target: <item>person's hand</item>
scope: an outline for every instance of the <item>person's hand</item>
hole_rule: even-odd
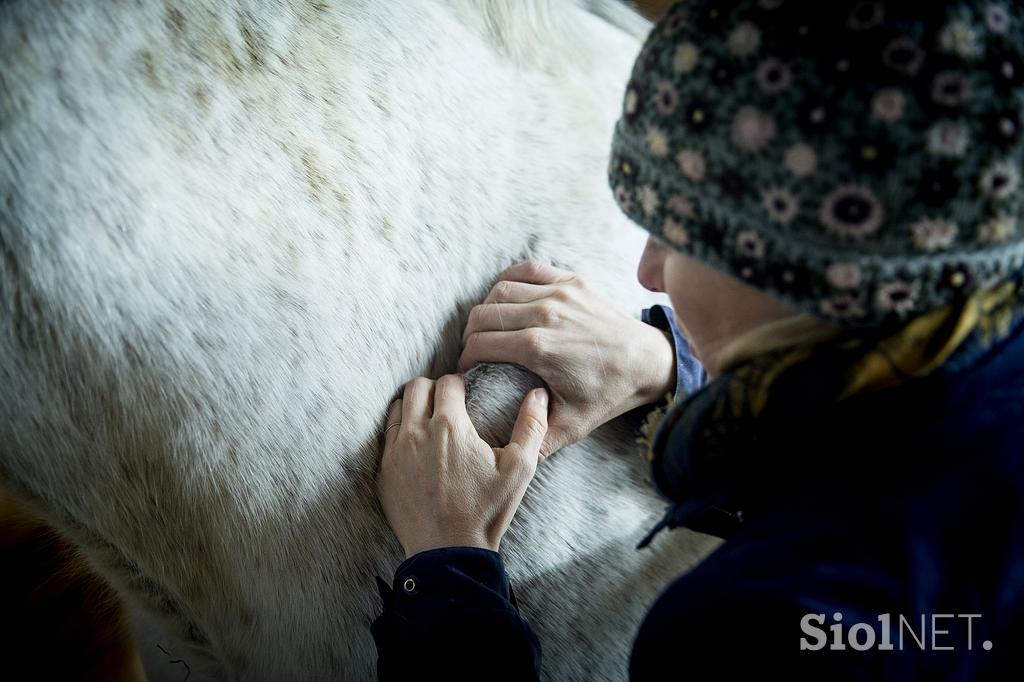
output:
[[[524,399],[508,446],[494,449],[478,436],[465,408],[465,385],[461,375],[445,375],[435,382],[420,376],[407,384],[402,398],[391,403],[385,424],[385,445],[377,480],[378,494],[387,518],[408,556],[437,547],[468,546],[497,550],[536,470],[539,449],[547,428],[548,397],[545,389],[534,389]]]
[[[541,450],[542,457],[581,439],[603,423],[638,406],[653,403],[675,388],[675,354],[669,335],[613,307],[576,274],[547,265],[529,261],[506,269],[483,303],[472,308],[463,337],[464,349],[457,366],[462,373],[483,362],[504,362],[520,364],[541,377],[552,390],[550,427]]]

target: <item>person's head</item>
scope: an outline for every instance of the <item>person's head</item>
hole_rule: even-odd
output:
[[[652,234],[637,274],[647,288],[667,292],[698,357],[715,373],[739,338],[755,333],[760,345],[773,345],[772,335],[821,337],[847,328],[875,330],[901,326],[914,317],[957,302],[1016,273],[1024,263],[1024,144],[1024,9],[1010,0],[963,0],[929,3],[793,0],[695,0],[679,3],[655,26],[634,67],[612,148],[609,179],[620,208]]]
[[[691,349],[712,376],[717,376],[728,361],[743,358],[723,356],[730,349],[737,352],[736,341],[769,324],[779,334],[779,322],[799,323],[800,328],[808,332],[814,329],[826,330],[833,327],[824,322],[817,322],[782,301],[674,249],[652,235],[648,240],[638,268],[638,281],[649,290],[668,294],[680,328],[691,342]],[[771,340],[760,335],[758,344],[768,344]],[[767,345],[758,345],[757,350],[768,350]],[[790,342],[796,340],[787,334],[785,341]]]

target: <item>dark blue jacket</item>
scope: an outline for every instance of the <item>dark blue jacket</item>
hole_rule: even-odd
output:
[[[651,607],[634,641],[629,673],[630,679],[741,679],[740,675],[798,680],[1024,680],[1024,323],[1018,321],[1009,335],[995,345],[967,344],[937,372],[897,387],[836,403],[814,401],[823,379],[812,370],[781,376],[779,389],[795,398],[768,406],[756,429],[721,430],[722,439],[736,438],[730,458],[703,457],[693,446],[693,433],[720,425],[689,423],[658,431],[666,454],[654,461],[654,481],[672,504],[660,527],[686,526],[727,540],[697,567],[671,583]],[[380,679],[537,679],[540,673],[540,643],[520,615],[499,554],[470,547],[427,551],[401,563],[390,588],[379,580],[385,610],[373,625]],[[676,331],[682,387],[702,379]],[[645,313],[646,321],[665,327],[673,318],[660,310]],[[686,402],[708,400],[721,378]],[[671,543],[671,533],[656,540]]]

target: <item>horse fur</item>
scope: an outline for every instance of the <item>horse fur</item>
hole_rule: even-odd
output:
[[[389,577],[402,555],[375,501],[374,482],[384,410],[409,377],[453,372],[467,315],[506,265],[532,257],[577,271],[633,312],[657,300],[639,287],[633,272],[644,238],[617,210],[604,181],[610,135],[644,23],[608,2],[441,0],[12,1],[0,3],[0,480],[46,514],[129,603],[150,679],[183,679],[182,658],[196,680],[370,679],[376,661],[368,626],[380,607],[372,576]],[[710,539],[680,531],[640,553],[632,548],[663,510],[623,423],[613,422],[544,463],[505,541],[503,550],[524,611],[544,642],[546,678],[562,680],[622,679],[634,628],[659,589],[710,549]],[[505,439],[520,399],[537,378],[514,366],[489,364],[468,375],[470,414],[481,433],[496,443]]]

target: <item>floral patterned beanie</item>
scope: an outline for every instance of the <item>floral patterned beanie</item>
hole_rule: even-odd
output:
[[[630,218],[677,249],[812,314],[850,326],[885,326],[961,300],[1015,274],[1024,264],[1024,143],[1024,9],[1014,0],[909,1],[799,0],[691,0],[676,4],[654,28],[636,62],[614,137],[609,173],[616,201]]]

